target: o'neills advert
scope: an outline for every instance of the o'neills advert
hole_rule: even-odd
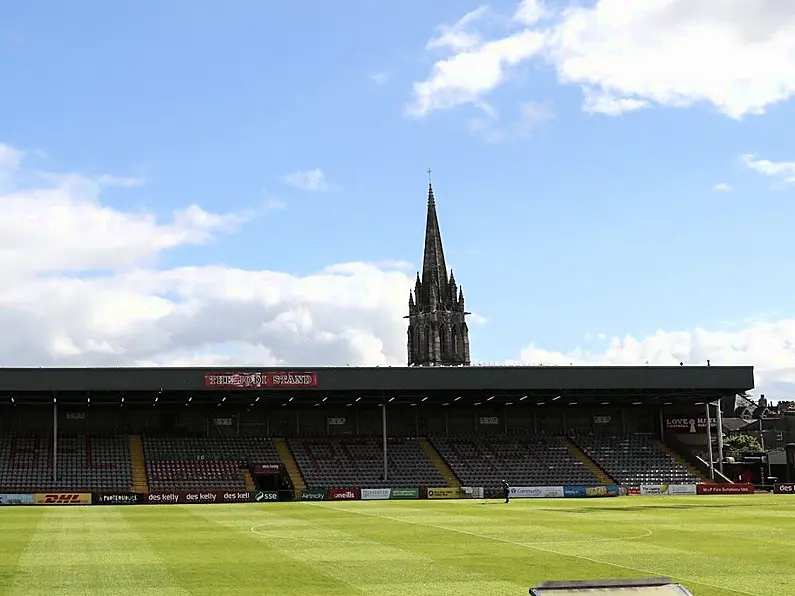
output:
[[[243,372],[237,373],[222,372],[218,373],[205,373],[204,378],[204,385],[209,388],[232,389],[290,388],[312,388],[318,386],[317,373],[313,372],[279,372],[275,373],[265,372]]]

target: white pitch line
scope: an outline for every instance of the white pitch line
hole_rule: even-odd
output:
[[[610,562],[571,553],[564,553],[532,544],[518,542],[459,529],[441,526],[415,521],[396,518],[380,514],[363,512],[351,509],[342,509],[315,502],[311,505],[332,510],[385,519],[398,522],[426,527],[439,530],[453,532],[511,545],[528,548],[561,556],[569,557],[622,569],[653,575],[657,575],[661,572],[648,570]],[[680,576],[680,579],[699,585],[748,596],[756,596],[756,594],[703,582],[687,577]],[[653,535],[650,529],[642,528],[650,533],[642,537],[647,537]],[[622,540],[631,540],[627,538]]]
[[[591,543],[603,543],[619,541],[627,541],[646,538],[653,534],[652,530],[640,526],[636,526],[644,530],[643,534],[621,537],[568,540],[544,541],[536,541],[532,544],[551,544],[556,545]],[[264,523],[255,525],[250,528],[250,532],[273,539],[279,539],[293,541],[328,542],[338,543],[339,539],[331,539],[307,537],[301,537],[282,535],[275,535],[271,533],[266,534],[259,530],[262,528],[273,527],[275,523]],[[366,514],[362,513],[362,515],[369,515],[373,517],[381,517],[385,519],[393,519],[385,516],[374,514]],[[394,521],[404,521],[396,519]]]
[[[272,527],[276,524],[269,523],[253,525],[249,531],[257,535],[276,540],[284,540],[296,542],[305,541],[323,543],[339,543],[339,539],[304,537],[278,535],[274,535],[271,533],[264,533],[258,530],[261,528]]]

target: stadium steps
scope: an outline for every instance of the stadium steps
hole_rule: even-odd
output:
[[[287,442],[284,438],[276,437],[272,440],[278,455],[288,474],[292,483],[295,492],[296,498],[300,498],[301,491],[306,490],[306,484],[303,478]]]
[[[655,441],[663,452],[664,453],[671,458],[680,466],[698,478],[702,482],[710,482],[704,475],[703,472],[689,463],[679,454],[664,443],[656,439]]]
[[[247,491],[251,492],[256,490],[256,486],[250,471],[246,469],[243,469],[242,472],[245,484],[245,487]]]
[[[149,491],[144,454],[142,442],[140,435],[129,435],[129,447],[131,463],[131,468],[132,492],[143,493],[148,493]]]
[[[462,484],[438,452],[426,437],[418,437],[417,441],[423,451],[426,455],[433,466],[447,481],[449,487],[460,488]]]
[[[590,458],[586,454],[572,439],[566,437],[566,445],[570,453],[587,468],[598,481],[601,485],[611,485],[618,483],[608,476],[605,471]]]

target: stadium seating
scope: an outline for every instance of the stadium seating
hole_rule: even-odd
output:
[[[506,435],[476,435],[472,434],[453,437],[432,437],[432,443],[464,485],[492,488],[498,487],[503,479],[515,486],[597,485],[598,481],[582,462],[571,453],[564,438],[528,434]]]
[[[263,437],[160,437],[144,436],[143,443],[149,486],[151,492],[209,490],[244,490],[245,484],[242,469],[252,463],[279,464],[280,460],[271,440]]]
[[[621,434],[613,436],[591,435],[580,435],[573,439],[591,459],[597,463],[603,470],[620,484],[630,488],[638,488],[640,484],[680,484],[697,483],[701,481],[665,452],[657,441],[652,436],[643,434]]]
[[[241,463],[236,461],[156,461],[150,463],[148,473],[150,491],[157,492],[176,490],[194,491],[199,490],[219,491],[228,490],[245,490],[245,484],[241,469]]]
[[[33,435],[21,435],[8,434],[0,436],[0,489],[9,492],[56,490],[88,492],[98,492],[129,491],[131,486],[131,472],[128,440],[125,435],[94,436],[78,434],[60,434],[58,438],[58,450],[57,459],[58,479],[53,481],[52,466],[52,435],[43,434]]]
[[[288,439],[288,443],[307,485],[314,488],[353,487],[377,488],[384,487],[447,486],[447,481],[433,465],[415,439],[389,438],[388,443],[388,479],[383,480],[383,453],[382,440],[374,438],[345,438]]]

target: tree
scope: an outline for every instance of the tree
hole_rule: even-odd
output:
[[[761,451],[761,445],[757,437],[751,435],[741,434],[728,436],[724,440],[724,448],[731,451],[744,452],[756,452]]]

